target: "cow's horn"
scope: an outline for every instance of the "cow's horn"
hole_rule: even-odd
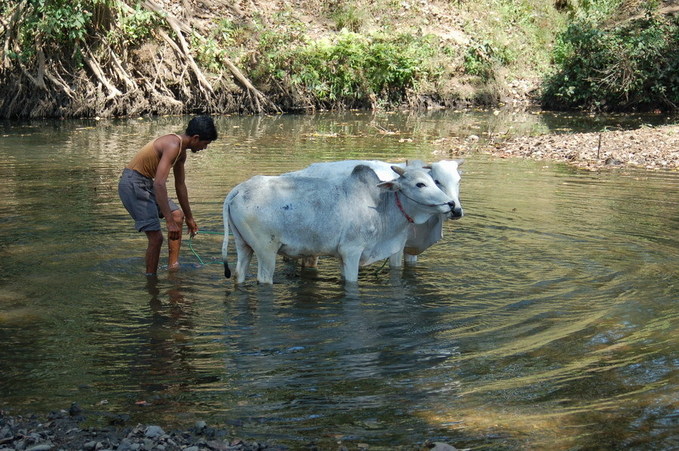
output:
[[[402,168],[394,165],[395,166],[391,166],[392,170],[401,176],[403,176],[405,172],[406,171]]]

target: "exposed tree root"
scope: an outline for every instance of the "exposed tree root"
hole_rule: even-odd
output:
[[[118,49],[106,40],[106,33],[96,33],[76,47],[76,51],[68,54],[59,46],[49,42],[36,42],[34,56],[29,59],[12,57],[21,52],[19,31],[27,11],[34,7],[31,2],[18,1],[0,21],[0,44],[3,55],[0,65],[0,118],[29,117],[128,116],[148,114],[170,114],[200,112],[212,113],[243,112],[257,113],[278,112],[278,108],[261,92],[248,79],[228,57],[222,55],[220,59],[225,69],[224,73],[208,74],[197,64],[191,42],[207,42],[205,38],[151,0],[145,0],[141,5],[158,16],[164,26],[154,30],[155,42],[148,42],[148,48]],[[113,26],[110,13],[104,13],[106,26]],[[132,8],[122,3],[121,7],[133,12]]]

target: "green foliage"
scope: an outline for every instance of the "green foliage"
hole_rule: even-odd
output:
[[[362,27],[366,19],[366,12],[355,5],[345,3],[341,3],[333,7],[330,14],[331,19],[335,20],[336,28],[339,30],[346,29],[353,32],[358,32]]]
[[[220,58],[225,51],[214,39],[200,40],[194,37],[192,40],[192,46],[196,51],[196,60],[202,67],[206,68],[212,72],[216,73],[222,70],[223,66]]]
[[[243,29],[235,24],[231,19],[222,19],[219,23],[212,37],[225,47],[229,47],[238,44],[242,39]]]
[[[30,57],[35,53],[37,45],[50,45],[57,47],[72,48],[75,44],[84,40],[91,27],[94,9],[97,5],[106,3],[108,0],[30,0],[24,9],[19,32],[21,54],[17,56],[25,59]]]
[[[134,8],[132,13],[128,10],[118,9],[118,27],[112,29],[109,33],[109,40],[122,46],[132,47],[140,44],[146,40],[151,34],[153,30],[159,23],[159,18],[155,13],[144,8],[138,3]]]
[[[507,46],[498,47],[487,41],[482,43],[472,43],[467,49],[464,58],[464,69],[467,74],[478,76],[484,81],[488,81],[494,78],[495,70],[498,66],[506,66],[515,59]]]
[[[519,78],[530,77],[537,71],[545,70],[549,61],[549,51],[555,32],[564,26],[567,18],[555,10],[552,1],[546,2],[542,0],[480,0],[473,2],[466,2],[460,7],[468,10],[464,30],[472,39],[463,51],[463,68],[465,73],[478,77],[485,83],[505,77]]]
[[[258,35],[257,47],[254,53],[257,55],[257,60],[252,69],[251,75],[253,79],[265,82],[270,79],[279,80],[284,79],[287,72],[286,66],[288,59],[294,58],[293,54],[298,47],[307,45],[305,27],[301,22],[282,17],[283,20],[289,19],[287,24],[283,26],[279,24],[272,24],[266,27],[259,25],[255,31]]]
[[[91,23],[93,6],[99,3],[103,3],[103,0],[32,0],[33,12],[29,21],[33,32],[43,38],[63,44],[83,40],[87,32],[87,26]]]
[[[591,23],[601,23],[609,18],[617,12],[623,4],[625,0],[581,0],[572,2],[576,5],[572,12],[573,19],[581,21],[587,21]],[[644,0],[647,4],[658,3],[654,0]]]
[[[277,47],[260,66],[266,65],[266,70],[260,70],[260,74],[289,84],[297,90],[327,106],[345,105],[350,106],[367,106],[379,98],[390,104],[404,100],[410,90],[415,89],[420,81],[440,74],[440,68],[428,68],[425,62],[437,52],[435,44],[430,37],[419,38],[409,35],[388,36],[383,34],[363,35],[343,30],[334,41],[324,40],[292,47],[288,46]],[[272,40],[264,40],[268,46]]]
[[[556,72],[546,78],[543,85],[542,103],[548,108],[567,109],[619,110],[664,108],[676,109],[679,104],[679,22],[670,22],[649,15],[644,19],[630,22],[611,29],[600,28],[587,21],[575,21],[559,37],[553,53]]]
[[[26,60],[31,59],[39,48],[51,53],[56,52],[70,56],[77,55],[79,50],[88,39],[105,36],[110,44],[128,47],[139,44],[148,38],[157,23],[157,16],[139,5],[130,13],[129,7],[123,8],[121,0],[29,0],[24,3],[15,3],[11,6],[2,6],[2,15],[13,14],[13,8],[18,8],[21,17],[18,23],[18,47],[22,50],[17,54],[12,56]],[[103,21],[107,22],[101,34]],[[115,27],[111,19],[115,15]],[[108,16],[105,21],[101,16]]]

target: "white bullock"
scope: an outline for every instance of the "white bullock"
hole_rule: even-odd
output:
[[[398,174],[392,170],[392,166],[406,167],[408,165],[430,169],[430,174],[439,188],[454,200],[455,206],[449,214],[433,216],[423,224],[415,224],[411,225],[406,243],[403,249],[390,257],[390,266],[399,267],[404,256],[406,262],[413,263],[417,261],[417,256],[437,242],[443,237],[443,224],[446,219],[460,219],[464,214],[459,198],[461,176],[458,168],[464,160],[442,160],[426,166],[420,161],[396,164],[392,164],[377,160],[345,160],[340,161],[315,163],[301,170],[284,174],[288,176],[308,176],[326,179],[334,177],[347,177],[356,165],[366,165],[372,168],[382,181],[394,180]],[[314,266],[314,262],[306,262],[307,265]]]
[[[454,205],[452,198],[439,189],[426,171],[418,168],[392,168],[400,175],[393,181],[380,181],[373,169],[359,164],[347,177],[326,179],[311,177],[283,176],[256,176],[236,186],[226,197],[223,210],[225,230],[222,252],[226,278],[231,276],[227,261],[229,227],[233,232],[237,255],[235,283],[243,283],[253,254],[257,256],[258,264],[257,281],[263,283],[272,284],[277,253],[295,259],[322,255],[340,257],[342,274],[346,282],[357,282],[359,267],[384,259],[404,248],[410,223],[421,224],[433,216],[449,214]]]

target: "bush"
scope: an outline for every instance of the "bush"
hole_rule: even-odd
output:
[[[416,89],[420,81],[438,76],[442,69],[426,67],[426,63],[436,51],[434,43],[429,38],[406,35],[387,36],[383,34],[363,35],[343,30],[334,41],[320,41],[292,47],[283,45],[259,53],[266,56],[258,63],[260,82],[267,77],[279,83],[286,83],[293,89],[321,107],[372,107],[378,98],[389,105],[404,101],[411,90]]]
[[[598,28],[583,20],[575,21],[558,37],[553,56],[557,71],[544,80],[542,99],[543,107],[557,109],[582,109],[616,111],[661,109],[676,110],[679,103],[679,22],[673,22],[648,15],[645,19],[629,22],[611,29]]]
[[[127,10],[122,10],[119,6],[117,9],[118,23],[118,27],[112,27],[108,34],[108,40],[113,44],[119,45],[121,47],[133,47],[139,45],[149,38],[152,34],[154,29],[159,26],[159,17],[154,13],[141,7],[138,3],[131,11]]]
[[[0,7],[0,17],[13,17],[17,18],[18,34],[14,38],[18,40],[16,47],[21,50],[15,55],[10,51],[10,56],[16,56],[26,60],[34,56],[39,46],[43,46],[52,51],[64,49],[64,53],[71,52],[76,45],[83,41],[92,28],[93,11],[100,4],[104,4],[106,0],[74,0],[70,1],[58,0],[37,0],[26,4],[17,2],[5,2]]]
[[[515,60],[507,47],[499,47],[494,45],[490,42],[484,42],[482,43],[472,43],[467,49],[464,59],[464,69],[467,74],[480,77],[482,81],[486,82],[493,79],[495,75],[497,67],[506,66]]]

